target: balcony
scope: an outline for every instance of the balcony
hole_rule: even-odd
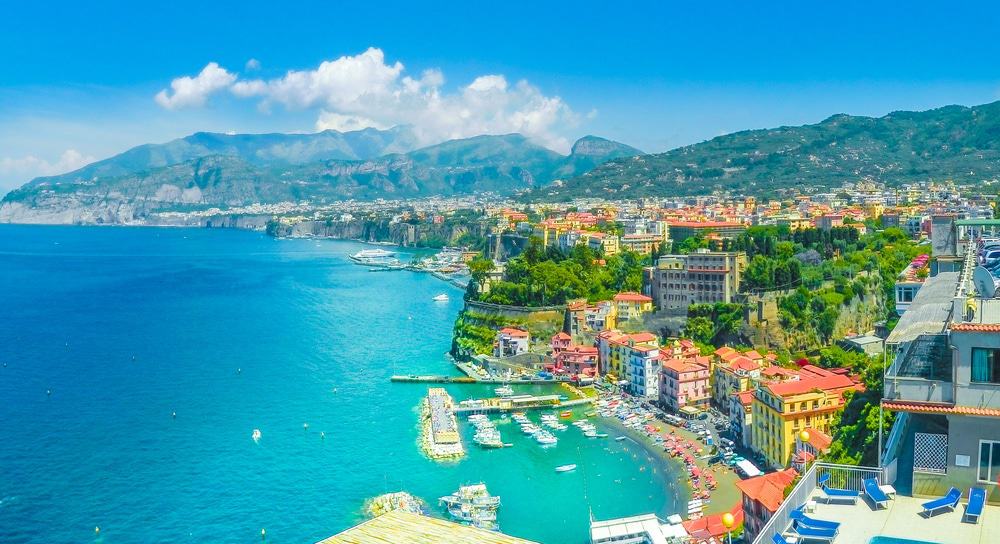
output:
[[[885,399],[938,403],[954,403],[954,389],[952,385],[952,356],[946,334],[927,334],[919,336],[914,340],[905,344],[897,354],[885,377]]]
[[[982,544],[1000,542],[1000,507],[987,505],[978,524],[962,522],[968,490],[963,490],[963,498],[955,510],[942,512],[929,519],[922,517],[922,503],[928,500],[897,494],[888,504],[888,508],[874,509],[863,495],[855,505],[842,502],[825,503],[821,498],[822,493],[817,488],[817,477],[830,472],[833,485],[840,488],[860,490],[862,478],[879,477],[881,470],[877,468],[857,467],[817,463],[808,470],[777,511],[754,539],[753,544],[770,544],[774,533],[784,534],[790,526],[790,511],[811,500],[816,501],[816,510],[808,515],[814,518],[841,523],[835,543],[868,544],[875,535],[926,542]]]

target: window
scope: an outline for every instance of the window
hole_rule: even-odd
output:
[[[978,479],[980,482],[995,483],[1000,475],[1000,441],[980,440],[980,448],[978,472]]]
[[[971,381],[975,382],[996,383],[1000,383],[1000,350],[987,348],[972,348],[972,370]]]

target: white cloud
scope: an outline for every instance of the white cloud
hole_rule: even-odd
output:
[[[0,188],[13,188],[36,177],[60,174],[72,171],[95,161],[94,157],[82,153],[74,149],[67,149],[54,162],[31,155],[20,157],[0,157]]]
[[[258,70],[260,69],[261,65],[260,61],[254,58],[252,58],[247,61],[243,70],[248,72]]]
[[[401,62],[387,63],[383,52],[374,47],[360,54],[324,61],[315,69],[290,71],[280,78],[239,80],[214,63],[207,66],[197,78],[180,78],[171,83],[175,94],[168,98],[163,90],[164,99],[183,103],[164,107],[203,104],[209,94],[228,88],[237,97],[259,99],[258,110],[269,113],[275,103],[291,110],[317,110],[316,129],[355,130],[368,127],[383,128],[404,124],[413,126],[424,144],[483,134],[521,133],[553,149],[568,151],[570,143],[562,134],[563,130],[578,123],[579,117],[559,96],[548,96],[526,80],[511,84],[502,74],[482,75],[451,92],[444,89],[444,75],[438,70],[426,70],[418,77],[408,76]],[[198,79],[210,79],[218,85],[196,85]],[[181,89],[197,88],[183,94]]]
[[[174,109],[203,106],[210,95],[231,86],[236,80],[236,76],[232,74],[214,62],[209,62],[196,77],[185,76],[174,79],[170,84],[172,93],[165,89],[160,91],[155,97],[156,102],[161,106],[167,109]]]

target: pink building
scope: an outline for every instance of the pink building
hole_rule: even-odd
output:
[[[710,362],[707,357],[698,356],[690,359],[669,359],[662,363],[662,369],[660,376],[659,398],[661,405],[676,412],[687,405],[699,408],[706,408],[712,395],[709,384]]]
[[[551,338],[550,345],[553,358],[563,351],[570,348],[572,341],[571,336],[565,332],[560,331]]]
[[[598,359],[598,348],[593,346],[585,346],[573,345],[559,352],[555,357],[554,368],[555,371],[562,371],[578,377],[592,377],[596,374]]]

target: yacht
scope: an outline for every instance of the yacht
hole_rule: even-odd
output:
[[[261,437],[261,431],[258,429],[254,429],[252,433],[252,438],[255,442],[259,442],[259,441]]]
[[[501,397],[509,397],[513,396],[514,392],[510,385],[504,385],[500,387],[494,389],[495,394]]]
[[[443,293],[433,297],[433,301],[440,302],[444,302],[449,300],[449,296],[447,294]]]
[[[565,464],[567,465],[563,465],[556,467],[555,471],[558,472],[566,472],[575,470],[578,466],[575,464]]]

